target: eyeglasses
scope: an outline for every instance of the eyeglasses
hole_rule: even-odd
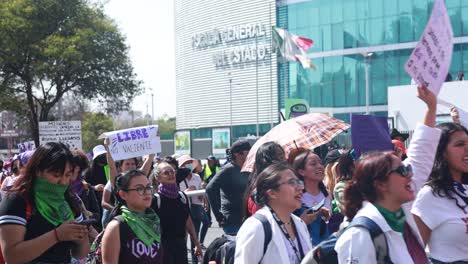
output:
[[[390,171],[389,174],[393,172],[395,172],[399,174],[404,177],[408,177],[412,171],[412,166],[410,165],[406,165],[406,166],[402,164],[403,165],[401,165],[395,169]]]
[[[169,176],[175,174],[175,170],[171,169],[167,169],[169,170],[162,171],[161,174],[164,175]]]
[[[284,184],[288,184],[294,188],[299,188],[304,189],[304,185],[303,181],[302,181],[298,179],[293,178],[289,180],[278,184],[278,187]]]
[[[146,194],[147,193],[151,194],[152,195],[154,191],[154,190],[153,186],[148,186],[146,187],[139,187],[132,189],[125,189],[124,191],[128,192],[131,191],[135,191],[140,195],[142,196]]]

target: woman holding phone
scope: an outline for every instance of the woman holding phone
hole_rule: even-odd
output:
[[[61,143],[52,142],[37,148],[27,164],[25,173],[15,183],[13,187],[4,198],[0,204],[0,244],[6,263],[70,263],[72,256],[77,259],[83,258],[89,253],[88,227],[78,223],[83,219],[79,207],[70,190],[69,185],[73,170],[73,157],[68,147]]]

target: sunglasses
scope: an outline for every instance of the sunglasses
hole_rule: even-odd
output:
[[[412,172],[412,166],[410,165],[406,165],[406,166],[402,164],[403,165],[401,165],[395,169],[390,171],[389,174],[393,172],[395,172],[399,174],[404,177],[408,177]]]
[[[152,195],[154,193],[154,189],[153,186],[148,186],[146,187],[139,187],[132,189],[125,189],[124,191],[128,192],[131,191],[135,191],[140,195],[142,196],[148,193]]]

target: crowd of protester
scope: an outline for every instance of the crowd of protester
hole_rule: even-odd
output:
[[[255,154],[255,165],[252,173],[241,171],[251,147],[250,142],[238,140],[227,151],[227,162],[221,167],[216,157],[208,156],[205,164],[187,155],[160,158],[153,155],[114,161],[110,153],[108,139],[94,148],[91,160],[82,150],[70,150],[63,143],[46,143],[35,150],[22,153],[5,162],[1,162],[0,242],[2,263],[110,263],[155,263],[182,264],[190,262],[199,263],[204,253],[211,256],[216,246],[203,245],[213,214],[227,241],[236,241],[231,258],[236,263],[317,263],[316,250],[335,236],[333,247],[338,263],[468,263],[468,132],[453,112],[454,122],[436,125],[437,97],[424,87],[418,87],[418,96],[427,106],[424,118],[414,131],[407,150],[403,143],[408,137],[393,130],[395,151],[374,151],[357,156],[354,149],[331,149],[323,159],[313,150],[298,148],[287,155],[278,143],[268,142],[259,147]],[[380,248],[369,230],[357,224],[363,217],[373,222],[380,230],[386,249]],[[206,195],[186,195],[206,188]],[[205,256],[204,263],[214,259]]]

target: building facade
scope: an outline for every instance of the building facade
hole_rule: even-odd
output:
[[[175,147],[175,151],[201,157],[215,150],[215,131],[226,129],[229,133],[228,142],[248,136],[262,135],[279,122],[278,114],[284,107],[286,98],[303,98],[309,103],[310,112],[325,112],[349,123],[351,113],[366,113],[388,117],[388,87],[411,84],[411,80],[403,66],[420,37],[429,18],[434,0],[289,0],[189,1],[175,0],[176,49],[177,131],[189,137],[189,146]],[[318,70],[303,69],[299,63],[285,63],[278,61],[271,48],[271,26],[283,27],[294,34],[312,39],[315,44],[307,53]],[[468,13],[468,0],[446,0],[445,2],[452,24],[455,42],[450,74],[455,81],[459,71],[468,70],[468,17],[461,14]]]

